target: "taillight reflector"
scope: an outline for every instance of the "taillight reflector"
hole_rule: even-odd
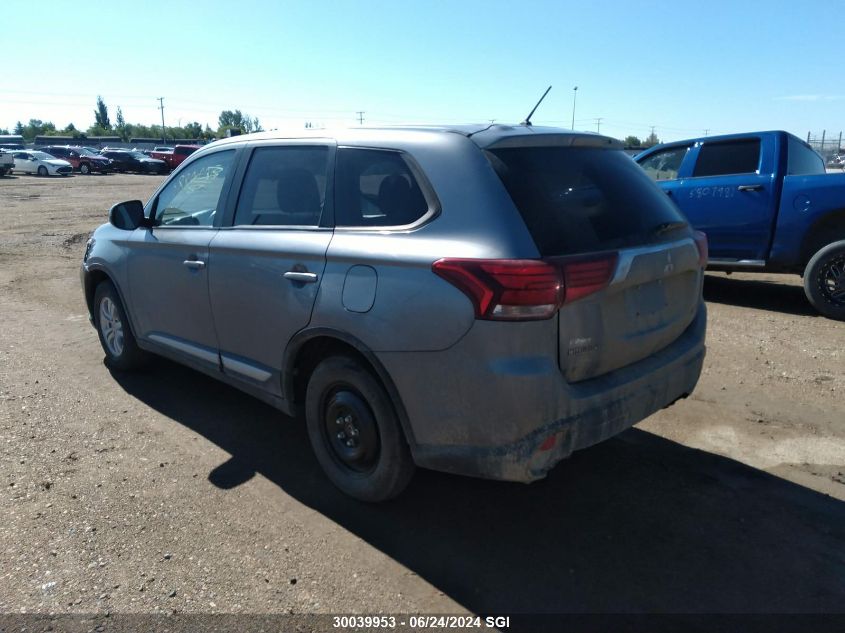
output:
[[[700,231],[694,231],[694,239],[699,251],[699,264],[702,268],[706,268],[709,256],[709,251],[708,240],[706,234]]]
[[[432,269],[437,274],[454,285],[470,298],[474,306],[476,318],[487,320],[539,320],[551,317],[562,304],[580,299],[607,286],[615,270],[617,255],[613,253],[587,257],[562,258],[551,261],[529,260],[444,258],[433,263]]]

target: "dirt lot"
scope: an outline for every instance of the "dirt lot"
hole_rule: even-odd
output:
[[[78,267],[88,233],[104,221],[111,202],[149,196],[160,177],[111,175],[54,179],[0,177],[0,605],[0,612],[297,612],[767,612],[843,611],[845,596],[845,325],[816,316],[807,304],[797,278],[712,274],[705,285],[710,317],[706,366],[696,394],[615,439],[580,453],[556,468],[547,480],[528,487],[420,472],[402,499],[383,506],[362,506],[343,497],[326,482],[309,450],[304,429],[267,406],[199,374],[164,361],[140,376],[113,374],[105,367],[95,332],[88,323],[78,279]]]

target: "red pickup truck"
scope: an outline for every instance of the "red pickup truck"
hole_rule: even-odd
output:
[[[197,145],[176,145],[172,151],[153,151],[149,152],[149,157],[165,161],[169,169],[173,170],[191,154],[201,148]]]

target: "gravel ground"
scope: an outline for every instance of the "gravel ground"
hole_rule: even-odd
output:
[[[255,400],[206,377],[163,360],[142,375],[110,373],[86,314],[77,273],[85,242],[113,201],[148,197],[162,179],[154,176],[112,175],[64,178],[0,177],[0,521],[0,613],[223,613],[780,612],[843,611],[845,588],[845,325],[816,316],[805,300],[797,277],[708,274],[705,292],[709,307],[708,358],[695,394],[614,439],[567,459],[545,480],[529,487],[420,472],[404,496],[392,504],[368,507],[346,499],[326,482],[309,450],[303,426]]]

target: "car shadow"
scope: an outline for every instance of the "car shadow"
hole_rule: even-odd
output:
[[[704,298],[709,302],[759,309],[803,316],[820,316],[808,301],[801,287],[769,280],[752,280],[710,275],[705,275]]]
[[[564,460],[546,479],[529,486],[460,477],[420,470],[402,497],[386,504],[366,505],[345,497],[326,480],[310,450],[304,426],[256,400],[203,375],[164,360],[145,374],[112,373],[125,392],[206,438],[233,456],[207,475],[220,489],[230,489],[260,473],[283,491],[347,529],[475,613],[745,613],[842,611],[845,581],[845,503],[723,457],[696,450],[636,429]]]

